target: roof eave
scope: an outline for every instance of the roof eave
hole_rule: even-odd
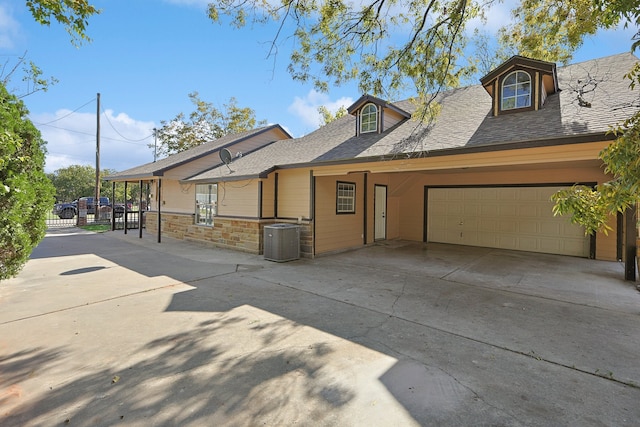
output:
[[[309,162],[294,164],[278,165],[273,169],[293,169],[306,167],[315,168],[313,167],[351,164],[355,164],[384,161],[396,160],[401,156],[407,156],[410,158],[427,157],[436,157],[454,155],[511,150],[562,145],[585,143],[590,143],[602,141],[610,141],[616,139],[615,135],[608,132],[595,132],[597,133],[534,140],[510,142],[458,147],[428,151],[404,153],[387,154],[346,159],[321,161],[317,162]]]
[[[162,176],[165,172],[183,165],[210,155],[220,151],[223,149],[244,141],[272,130],[277,129],[281,131],[286,137],[282,139],[291,139],[292,137],[283,127],[278,124],[275,124],[264,128],[260,131],[251,133],[241,138],[234,139],[224,145],[218,146],[196,156],[188,158],[182,161],[168,165],[158,169],[152,170],[152,172],[148,172],[147,175],[151,173],[156,176]],[[130,176],[138,176],[134,174]]]

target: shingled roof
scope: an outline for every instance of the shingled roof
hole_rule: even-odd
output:
[[[106,180],[114,180],[126,178],[134,179],[152,176],[161,176],[167,171],[197,159],[211,154],[222,149],[275,128],[279,129],[287,135],[289,134],[279,125],[275,124],[224,136],[217,139],[175,154],[173,154],[165,158],[110,175]]]
[[[630,53],[625,53],[557,68],[559,92],[548,97],[543,107],[537,111],[525,111],[495,116],[491,112],[491,99],[481,84],[447,91],[439,95],[437,101],[442,108],[434,123],[422,123],[414,119],[406,120],[379,134],[371,133],[355,136],[355,117],[348,115],[336,120],[301,138],[279,141],[234,161],[230,167],[219,167],[193,177],[188,181],[222,181],[264,177],[273,169],[320,165],[341,162],[381,161],[401,156],[425,156],[488,150],[495,150],[601,140],[612,137],[606,134],[611,127],[635,113],[640,106],[639,92],[629,90],[629,81],[624,78],[638,59]],[[413,113],[417,109],[409,100],[393,103],[398,109]]]

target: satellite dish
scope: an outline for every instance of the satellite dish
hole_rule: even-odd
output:
[[[227,165],[227,166],[231,163],[232,157],[231,151],[226,148],[222,148],[219,153],[221,161]]]
[[[230,151],[226,148],[222,148],[219,153],[220,158],[223,163],[228,167],[230,172],[233,172],[230,167],[229,164],[231,163],[232,159],[232,155]]]

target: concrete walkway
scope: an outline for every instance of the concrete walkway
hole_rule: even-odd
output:
[[[246,426],[261,425],[380,426],[636,426],[640,419],[640,294],[633,283],[625,282],[623,264],[530,253],[394,241],[328,257],[284,263],[269,262],[258,256],[210,248],[166,238],[159,245],[151,235],[116,232],[93,234],[73,229],[55,230],[42,241],[20,276],[0,283],[0,426]]]

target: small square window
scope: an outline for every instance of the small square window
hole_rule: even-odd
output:
[[[339,214],[351,214],[355,213],[355,183],[339,182],[337,183],[336,200],[336,212]]]

